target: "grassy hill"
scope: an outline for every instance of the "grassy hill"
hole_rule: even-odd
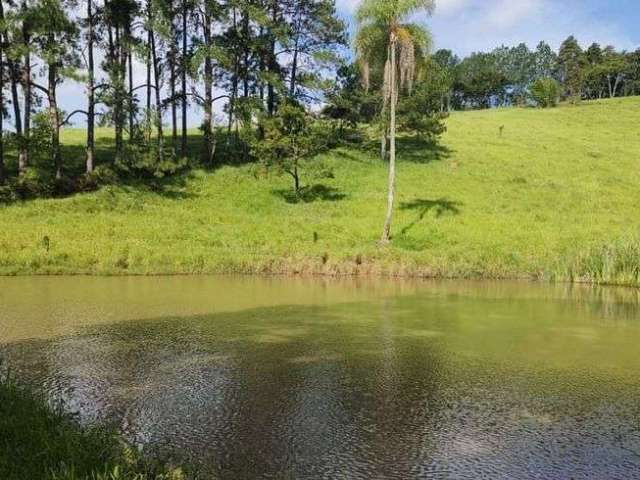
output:
[[[290,178],[265,173],[255,165],[225,166],[212,172],[195,171],[170,181],[159,192],[133,186],[104,188],[98,192],[61,199],[37,200],[0,207],[0,274],[57,273],[134,274],[242,272],[413,275],[460,277],[523,277],[590,280],[602,282],[637,283],[640,264],[639,219],[640,191],[640,97],[587,103],[550,110],[514,109],[453,113],[439,147],[434,149],[406,139],[399,144],[398,199],[391,246],[381,248],[377,244],[383,223],[387,168],[370,149],[338,149],[324,156],[324,165],[332,170],[335,178],[320,178],[303,171],[303,182],[310,187],[299,203],[290,197]],[[82,144],[82,132],[67,130],[62,142]]]

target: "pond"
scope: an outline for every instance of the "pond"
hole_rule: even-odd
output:
[[[113,422],[129,440],[153,455],[171,456],[197,465],[201,472],[219,478],[369,478],[500,479],[525,478],[640,478],[640,291],[629,289],[510,283],[211,277],[135,278],[43,277],[0,279],[0,352],[19,379],[39,387],[84,422]]]

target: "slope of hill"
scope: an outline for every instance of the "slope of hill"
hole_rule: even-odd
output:
[[[448,131],[436,149],[406,139],[399,145],[398,193],[392,245],[382,248],[377,243],[383,223],[387,167],[370,150],[338,149],[324,156],[323,164],[333,172],[333,178],[321,178],[306,170],[302,181],[309,186],[300,202],[290,197],[291,179],[262,172],[257,166],[223,167],[213,172],[197,171],[171,181],[160,193],[132,187],[107,187],[97,192],[63,199],[37,200],[0,207],[0,272],[6,274],[53,273],[139,274],[248,272],[280,273],[373,274],[460,277],[510,277],[576,279],[633,284],[638,283],[640,252],[638,206],[640,201],[640,97],[570,105],[551,110],[515,109],[454,113],[448,121]],[[66,143],[82,138],[78,131],[66,131]]]

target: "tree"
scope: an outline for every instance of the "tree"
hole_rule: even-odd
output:
[[[366,91],[362,85],[362,80],[359,67],[355,64],[348,64],[338,68],[336,81],[332,88],[327,92],[326,104],[323,110],[323,115],[339,122],[340,133],[342,134],[345,125],[355,128],[359,122],[372,122],[377,114],[377,106],[379,102],[379,92]]]
[[[299,169],[301,160],[313,158],[324,149],[326,144],[326,135],[320,135],[315,131],[314,118],[308,114],[300,104],[289,100],[280,106],[277,113],[272,116],[264,115],[261,121],[261,135],[255,138],[254,151],[257,157],[261,159],[268,166],[274,166],[292,177],[293,181],[294,193],[298,196],[301,190]]]
[[[86,153],[86,172],[91,174],[95,165],[95,108],[96,104],[95,99],[95,69],[94,46],[96,42],[95,32],[96,26],[96,13],[95,15],[93,0],[87,0],[87,16],[85,21],[86,29],[86,35],[87,53],[86,57],[87,77],[87,82],[86,86],[87,92],[87,130]]]
[[[292,3],[289,25],[289,45],[281,52],[291,55],[291,59],[289,79],[289,94],[293,99],[300,94],[299,89],[301,77],[308,81],[316,79],[320,70],[327,64],[336,61],[335,48],[346,43],[345,23],[336,16],[334,0],[299,0]]]
[[[428,70],[432,88],[440,94],[440,112],[449,111],[452,109],[452,101],[454,86],[456,82],[457,68],[460,62],[459,58],[450,50],[441,49],[434,53],[430,60]]]
[[[543,78],[555,78],[558,69],[557,60],[558,62],[557,55],[550,46],[550,45],[543,41],[541,41],[537,46],[534,54],[535,60],[534,74],[536,79]]]
[[[4,158],[4,124],[5,108],[4,91],[5,69],[5,63],[4,59],[5,55],[5,47],[6,35],[4,9],[2,0],[0,0],[0,187],[4,184],[6,176]]]
[[[418,140],[427,141],[433,143],[446,129],[443,120],[449,115],[442,111],[441,96],[438,86],[440,79],[431,73],[435,70],[430,69],[428,74],[422,79],[417,82],[411,94],[403,97],[399,102],[398,108],[399,130],[414,134]]]
[[[356,48],[364,73],[365,82],[368,83],[372,65],[382,74],[383,105],[388,105],[390,148],[387,211],[381,241],[384,244],[389,242],[391,237],[391,225],[394,205],[396,177],[396,109],[400,88],[411,90],[415,76],[417,59],[426,52],[429,37],[427,31],[419,25],[403,23],[407,17],[422,10],[430,15],[435,7],[435,0],[364,0],[358,9],[356,15],[359,26]],[[384,67],[380,69],[380,61],[385,51]]]
[[[213,105],[214,59],[220,55],[214,44],[213,25],[214,17],[220,14],[220,5],[214,0],[203,0],[199,8],[200,18],[199,23],[202,29],[201,44],[197,45],[194,52],[193,61],[198,65],[203,63],[203,73],[202,78],[204,90],[204,97],[200,99],[202,103],[204,112],[202,128],[203,130],[203,140],[202,161],[204,165],[212,166],[214,161],[215,147],[215,139],[213,127]]]
[[[561,88],[560,84],[555,79],[548,77],[537,79],[532,85],[530,95],[534,102],[541,108],[548,108],[557,106],[559,100]]]
[[[625,54],[616,52],[613,46],[609,46],[604,49],[602,63],[608,89],[609,98],[613,98],[617,96],[620,85],[624,79],[629,66]]]
[[[13,13],[11,21],[12,27],[12,47],[11,52],[13,65],[12,80],[12,93],[19,153],[18,154],[18,169],[20,176],[25,173],[29,164],[31,119],[33,101],[32,84],[32,46],[31,42],[33,31],[33,7],[25,0],[21,0],[19,7]],[[18,83],[21,87],[24,101],[22,112],[24,116],[21,120],[21,114],[17,89]]]
[[[114,162],[117,163],[123,159],[124,153],[123,133],[127,120],[127,107],[129,107],[129,114],[132,107],[131,90],[131,84],[128,89],[126,84],[127,74],[127,64],[131,65],[131,50],[134,42],[133,33],[133,24],[138,12],[138,4],[133,0],[105,0],[103,18],[103,27],[107,33],[106,56],[102,66],[108,77],[108,88],[103,95],[103,101],[111,110],[111,118],[114,126],[115,142],[115,153]],[[131,117],[129,117],[129,128],[131,129]],[[129,131],[130,136],[134,133]]]
[[[570,36],[561,45],[558,57],[558,63],[560,70],[561,83],[563,83],[566,97],[573,101],[580,100],[584,78],[586,61],[584,53],[574,36]]]
[[[626,59],[627,67],[625,85],[624,84],[625,95],[637,95],[640,91],[640,49],[633,52],[630,52],[625,55]]]
[[[534,53],[530,51],[526,44],[522,43],[517,46],[512,48],[504,47],[497,49],[493,52],[496,58],[497,67],[506,79],[508,84],[503,96],[504,103],[509,104],[521,104],[525,102],[529,86],[535,78],[536,61],[536,57]]]
[[[75,46],[78,32],[74,22],[68,16],[68,9],[64,0],[41,0],[33,12],[34,24],[33,40],[36,54],[45,62],[47,71],[47,86],[42,86],[32,81],[32,84],[46,95],[49,107],[48,115],[50,126],[50,145],[53,158],[56,179],[61,179],[63,172],[62,158],[60,148],[60,128],[67,120],[61,118],[60,109],[58,104],[57,87],[63,80],[64,75],[73,75],[73,71],[78,65]]]
[[[503,100],[506,95],[506,89],[509,84],[509,80],[499,66],[495,53],[473,53],[462,61],[457,70],[455,91],[460,100],[461,105],[473,108],[489,108],[499,100]]]

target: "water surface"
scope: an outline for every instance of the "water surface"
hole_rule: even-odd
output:
[[[107,421],[116,424],[132,442],[154,455],[169,455],[196,464],[203,474],[223,478],[431,478],[438,479],[583,478],[640,479],[640,304],[637,290],[534,285],[527,283],[425,282],[200,277],[144,278],[60,278],[0,278],[0,350],[20,379],[40,387],[86,422]]]

